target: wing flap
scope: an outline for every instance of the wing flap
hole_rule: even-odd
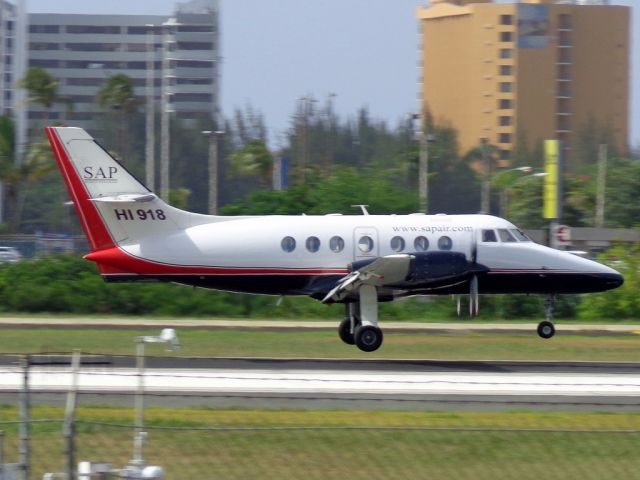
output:
[[[395,284],[406,280],[410,270],[411,261],[415,257],[405,254],[395,254],[377,258],[372,262],[353,272],[339,280],[336,286],[326,295],[321,302],[326,303],[342,299],[345,292],[349,292],[356,289],[361,285],[372,285],[378,287]]]

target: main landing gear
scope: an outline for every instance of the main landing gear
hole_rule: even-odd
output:
[[[343,342],[350,345],[355,345],[361,350],[365,352],[372,352],[378,349],[382,345],[383,339],[383,332],[378,326],[378,305],[377,292],[375,287],[370,285],[362,285],[359,290],[359,302],[345,303],[345,317],[340,324],[338,333]]]
[[[540,337],[546,339],[552,338],[555,334],[555,327],[553,323],[553,313],[556,296],[553,294],[549,294],[545,302],[545,308],[546,320],[540,322],[537,328],[537,332]]]

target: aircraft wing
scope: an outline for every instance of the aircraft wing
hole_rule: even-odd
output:
[[[322,301],[324,303],[341,299],[343,293],[351,291],[364,284],[378,286],[389,285],[405,281],[410,272],[411,260],[415,257],[407,254],[395,254],[378,258],[358,269],[352,272],[338,281],[337,285],[326,295]]]

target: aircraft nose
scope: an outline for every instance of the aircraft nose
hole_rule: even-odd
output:
[[[607,266],[601,265],[601,272],[599,276],[603,284],[604,290],[614,289],[620,287],[624,282],[624,277],[617,271]]]

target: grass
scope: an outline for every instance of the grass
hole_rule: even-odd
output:
[[[579,336],[558,334],[552,340],[542,340],[533,332],[529,334],[386,334],[383,347],[376,352],[367,354],[342,343],[334,332],[316,331],[292,331],[190,330],[177,331],[182,345],[180,352],[165,352],[162,346],[148,345],[146,353],[151,356],[265,357],[387,359],[498,360],[593,361],[640,362],[640,336]],[[0,354],[70,352],[75,349],[98,354],[132,355],[134,351],[134,338],[139,335],[158,335],[158,330],[113,330],[1,329],[0,334]]]
[[[475,413],[304,411],[294,410],[238,410],[199,408],[170,409],[148,408],[146,414],[148,440],[144,453],[149,463],[162,465],[167,470],[167,478],[265,479],[421,479],[425,478],[524,479],[565,479],[640,478],[640,459],[636,452],[640,439],[640,414],[558,413]],[[80,407],[76,459],[109,462],[119,468],[131,459],[132,428],[105,424],[131,424],[134,417],[130,408]],[[64,446],[59,422],[32,424],[32,478],[41,478],[45,471],[62,471],[64,463]],[[7,434],[5,450],[8,462],[17,457],[17,426],[3,422],[15,420],[19,414],[14,407],[0,408],[0,426]],[[61,418],[62,408],[38,407],[33,410],[34,418]]]

